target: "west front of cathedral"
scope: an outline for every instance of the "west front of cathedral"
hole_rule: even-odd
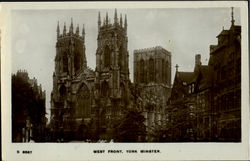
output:
[[[97,137],[94,139],[102,139],[109,140],[114,138],[115,132],[114,126],[117,121],[124,116],[126,109],[135,108],[141,112],[145,119],[144,123],[146,126],[147,135],[146,139],[153,139],[149,136],[151,128],[165,123],[164,116],[167,100],[170,95],[171,85],[171,53],[159,46],[151,48],[134,51],[134,83],[131,82],[129,76],[129,58],[127,29],[128,31],[127,16],[123,19],[121,14],[119,18],[115,9],[113,24],[111,23],[107,13],[102,22],[100,11],[98,15],[98,31],[96,55],[96,66],[95,70],[88,67],[87,64],[85,49],[85,30],[83,25],[81,32],[78,25],[75,30],[72,21],[68,31],[65,24],[61,33],[58,23],[57,30],[57,35],[55,65],[55,69],[53,75],[53,89],[51,93],[51,113],[52,129],[54,136],[66,140],[70,140],[87,138],[91,135]]]

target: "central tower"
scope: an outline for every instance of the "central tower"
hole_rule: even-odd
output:
[[[96,99],[98,103],[100,118],[102,118],[102,121],[100,121],[100,126],[104,129],[108,129],[112,128],[112,123],[118,118],[122,115],[122,110],[126,105],[126,101],[128,90],[129,75],[128,60],[129,56],[127,48],[128,43],[127,30],[127,16],[125,15],[124,25],[123,22],[122,15],[120,15],[120,19],[118,20],[117,12],[115,8],[114,21],[112,24],[108,16],[107,12],[105,17],[102,23],[101,21],[101,16],[99,11],[98,16],[98,32],[96,58],[96,86],[100,97]]]

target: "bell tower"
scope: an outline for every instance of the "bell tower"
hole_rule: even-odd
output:
[[[99,12],[98,21],[98,37],[97,39],[98,45],[96,53],[96,68],[97,78],[101,83],[105,81],[109,84],[109,91],[110,97],[116,98],[120,97],[120,85],[122,84],[126,86],[129,79],[129,75],[128,60],[129,56],[127,48],[128,43],[127,30],[127,18],[125,14],[125,21],[123,25],[122,20],[122,14],[120,17],[120,22],[118,21],[117,12],[115,8],[114,21],[112,25],[107,12],[102,27],[101,24],[101,17]]]
[[[125,20],[123,25],[122,15],[120,15],[120,20],[118,20],[117,11],[115,8],[114,19],[112,24],[107,12],[103,22],[101,22],[101,16],[99,11],[98,18],[98,36],[97,40],[96,63],[96,85],[98,88],[98,92],[100,95],[99,102],[102,102],[100,107],[103,112],[101,117],[105,117],[106,119],[104,127],[108,129],[111,125],[110,124],[113,120],[121,115],[121,111],[125,106],[126,98],[128,91],[129,74],[128,61],[129,56],[127,46],[128,46],[127,27],[127,17],[125,14]]]
[[[70,115],[70,110],[68,110],[72,108],[71,102],[72,94],[72,88],[71,88],[73,80],[85,69],[87,68],[87,65],[85,53],[85,31],[83,25],[82,32],[80,36],[80,29],[78,24],[74,32],[73,20],[71,18],[71,23],[69,27],[69,31],[67,32],[66,26],[65,22],[64,24],[62,33],[60,33],[60,27],[58,21],[57,30],[56,55],[54,60],[55,62],[55,69],[53,75],[53,89],[51,95],[51,106],[52,118],[54,118],[58,124],[56,127],[63,128],[63,120]]]
[[[59,24],[58,22],[57,31],[57,35],[56,52],[55,65],[56,63],[55,69],[55,73],[56,75],[64,77],[64,76],[68,76],[72,78],[76,75],[83,69],[87,67],[87,65],[85,53],[85,34],[84,25],[82,31],[82,35],[80,35],[79,28],[79,24],[76,28],[76,30],[74,33],[73,21],[71,18],[71,23],[68,34],[67,34],[65,22],[64,25],[63,34],[60,34],[60,29]]]

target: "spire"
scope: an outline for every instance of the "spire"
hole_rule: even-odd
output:
[[[83,23],[82,34],[83,39],[85,39],[85,27]]]
[[[103,18],[103,26],[105,26],[105,22],[106,22],[105,18]]]
[[[108,13],[106,11],[106,25],[108,25],[108,20],[109,22],[108,17]]]
[[[122,27],[123,24],[122,19],[122,14],[120,14],[120,26]]]
[[[70,34],[73,34],[73,18],[71,18],[71,23],[69,31]]]
[[[235,22],[234,18],[233,7],[230,8],[232,9],[231,16],[231,20],[232,26],[234,26],[234,22]]]
[[[64,21],[64,26],[63,33],[64,37],[66,34],[66,23]]]
[[[57,37],[59,37],[60,33],[59,21],[58,20],[57,29]]]
[[[98,31],[99,31],[101,24],[101,19],[100,12],[98,12]]]
[[[178,72],[178,67],[179,67],[177,63],[175,67],[176,67],[176,72]]]
[[[76,30],[76,35],[79,35],[79,25],[78,23]]]
[[[117,10],[118,9],[115,9],[114,20],[114,24],[117,25],[118,23]]]
[[[124,26],[126,32],[127,30],[127,15],[125,13],[125,21]]]

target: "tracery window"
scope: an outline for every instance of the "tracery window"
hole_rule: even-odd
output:
[[[123,48],[121,45],[119,52],[118,64],[121,70],[123,70],[124,66],[124,59],[123,52]]]
[[[68,60],[66,51],[63,55],[63,72],[68,72]]]
[[[125,93],[125,87],[123,83],[122,82],[120,86],[121,90],[121,100],[124,105],[125,102],[125,96],[126,98]]]
[[[80,68],[80,60],[81,62],[80,54],[78,53],[76,53],[74,59],[74,65],[75,71],[78,71]]]
[[[59,90],[60,96],[60,100],[63,101],[66,99],[66,87],[63,85],[62,85]]]
[[[170,72],[169,67],[169,63],[170,62],[166,61],[165,66],[165,72],[167,76],[167,78],[165,75],[165,82],[169,83],[170,79],[169,81],[170,75],[170,74],[169,70]]]
[[[165,83],[166,79],[165,81],[166,74],[165,61],[166,60],[162,59],[162,82]]]
[[[145,69],[144,71],[145,67],[144,64],[145,66],[144,61],[145,60],[140,60],[140,69],[139,67],[140,71],[139,69],[140,73],[140,81],[141,83],[145,83],[145,78],[144,80],[145,73]]]
[[[82,84],[78,91],[77,95],[76,108],[76,117],[87,118],[85,117],[90,117],[91,112],[90,99],[90,91],[87,86],[86,84]]]
[[[154,73],[155,75],[154,70],[154,61],[151,57],[149,60],[149,81],[152,82],[154,81]]]
[[[104,52],[104,65],[105,67],[109,67],[110,65],[111,59],[110,61],[110,56],[111,52],[108,46],[106,46]]]
[[[107,97],[109,93],[109,87],[107,82],[106,81],[102,83],[101,90],[101,94],[103,97]]]

